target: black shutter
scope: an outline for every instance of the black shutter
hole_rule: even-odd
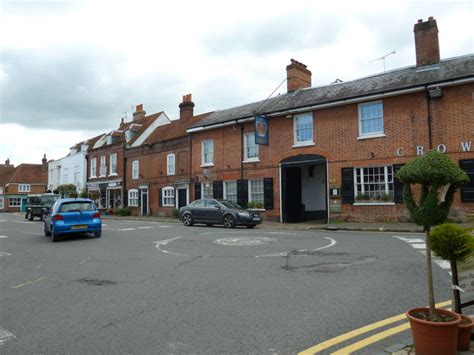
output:
[[[403,203],[403,183],[396,178],[396,174],[404,164],[396,164],[394,165],[393,166],[393,175],[394,195],[394,202],[397,203]]]
[[[201,183],[199,182],[195,182],[195,200],[201,199]]]
[[[273,196],[273,178],[264,178],[263,182],[264,186],[264,208],[267,209],[272,209],[274,208],[273,203],[274,203]]]
[[[470,182],[461,187],[461,201],[464,202],[474,202],[474,159],[468,159],[466,160],[460,160],[459,163],[460,168],[465,171],[469,178],[470,178]]]
[[[345,204],[350,204],[354,203],[354,179],[353,168],[342,168],[341,171],[341,183],[342,181],[341,191],[342,203]]]
[[[223,199],[223,181],[213,181],[213,198],[216,199]]]
[[[244,179],[240,179],[242,180],[237,180],[237,202],[241,207],[246,208],[248,203],[248,180]]]
[[[162,202],[162,188],[159,188],[159,195],[158,206],[161,207],[162,207],[163,203]]]
[[[142,194],[140,188],[138,191],[138,207],[141,207],[142,198]]]

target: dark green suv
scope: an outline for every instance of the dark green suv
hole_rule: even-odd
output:
[[[50,209],[54,203],[59,197],[59,195],[50,193],[45,193],[43,194],[36,194],[28,195],[27,198],[26,211],[25,218],[31,221],[35,217],[39,217],[42,221],[45,214],[47,214]]]

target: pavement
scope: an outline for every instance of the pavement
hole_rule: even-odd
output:
[[[286,223],[281,223],[268,221],[264,221],[258,228],[270,229],[293,230],[329,230],[352,231],[394,232],[417,233],[423,233],[423,228],[413,223],[389,222],[363,223],[353,222],[335,222],[327,224],[318,222]],[[103,215],[104,220],[105,219],[128,220],[169,223],[181,223],[177,218],[149,216],[127,216]],[[457,223],[465,228],[474,229],[474,221],[463,223]]]

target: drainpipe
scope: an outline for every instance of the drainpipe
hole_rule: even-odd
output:
[[[193,182],[193,168],[192,170],[193,164],[193,153],[192,138],[192,134],[189,134],[189,154],[190,158],[189,163],[189,188],[188,192],[190,196],[192,182]],[[188,198],[190,201],[191,199],[189,195]],[[195,200],[195,195],[194,198]]]
[[[89,173],[89,169],[90,169],[89,163],[89,159],[88,154],[85,155],[86,165],[86,169],[85,185],[85,189],[87,193],[89,192],[87,183],[90,171]]]
[[[243,160],[244,162],[244,126],[242,125],[240,125],[241,137],[241,156],[240,160],[241,164],[241,179],[245,178],[244,177],[244,165]]]
[[[123,207],[128,207],[128,197],[126,192],[127,170],[127,158],[125,154],[125,150],[124,148],[123,155],[124,153],[123,164],[123,173],[122,199],[122,203]]]
[[[428,87],[426,84],[425,89],[427,112],[428,134],[429,146],[430,151],[433,147],[432,146],[432,125],[431,106],[431,96],[430,96]]]

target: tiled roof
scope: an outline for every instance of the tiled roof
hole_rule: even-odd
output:
[[[395,70],[351,81],[333,84],[325,86],[301,89],[294,92],[277,96],[266,101],[265,100],[227,109],[216,111],[202,121],[191,124],[189,128],[206,126],[238,119],[253,117],[257,114],[266,114],[282,112],[293,109],[308,107],[314,105],[329,103],[393,91],[453,80],[462,79],[468,77],[474,77],[474,54],[442,60],[438,66],[424,67],[418,68],[414,66]]]
[[[0,165],[0,186],[4,186],[5,185],[9,182],[15,171],[15,169],[13,166],[13,165],[8,166],[8,167],[4,165]]]
[[[14,172],[9,179],[8,183],[42,183],[47,184],[47,169],[43,169],[43,166],[39,164],[21,164],[16,167]]]
[[[168,124],[157,127],[144,143],[145,144],[152,144],[166,141],[183,137],[188,135],[186,129],[192,124],[197,123],[205,119],[210,116],[212,112],[194,116],[190,119],[181,119],[175,120]]]

